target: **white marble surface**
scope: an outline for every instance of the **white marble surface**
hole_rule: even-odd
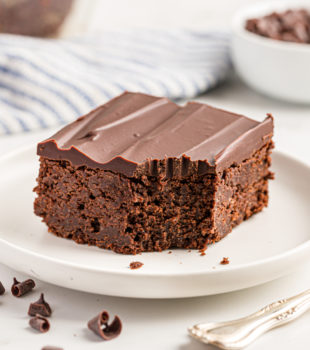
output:
[[[227,320],[245,315],[274,300],[294,294],[310,287],[309,263],[303,266],[299,266],[294,274],[261,286],[237,292],[214,296],[174,300],[143,300],[108,297],[76,292],[37,281],[38,285],[36,292],[18,300],[12,297],[8,291],[4,296],[0,296],[0,349],[11,350],[23,349],[38,350],[45,345],[62,346],[65,350],[106,349],[117,350],[121,349],[152,350],[187,350],[212,349],[189,338],[185,328],[197,322]],[[86,0],[79,0],[73,16],[65,27],[64,35],[126,25],[146,25],[168,27],[174,25],[201,27],[208,25],[228,27],[233,10],[253,0],[221,0],[216,2],[203,0],[185,1],[159,0],[153,3],[140,0],[91,1],[92,6],[85,6]],[[262,120],[267,112],[274,114],[276,123],[275,138],[277,149],[287,153],[310,165],[310,106],[294,105],[270,99],[250,90],[236,78],[232,77],[228,82],[198,99],[202,101]],[[251,346],[248,350],[275,350],[307,349],[310,345],[309,328],[310,312],[293,323],[272,331],[264,336]],[[120,337],[110,342],[102,343],[86,329],[86,322],[101,309],[108,309],[112,315],[117,313],[124,322],[124,328]],[[44,292],[54,311],[51,321],[51,330],[45,334],[37,334],[28,327],[27,309],[30,302],[36,299],[40,291]],[[50,134],[50,130],[44,132],[0,138],[1,155],[11,151],[37,141]],[[13,276],[22,279],[26,277],[0,264],[0,279],[8,290]]]

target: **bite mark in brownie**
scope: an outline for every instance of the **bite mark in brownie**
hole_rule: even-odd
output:
[[[242,116],[197,103],[190,103],[183,107],[179,107],[169,100],[141,94],[126,93],[64,128],[57,134],[39,144],[40,168],[36,189],[35,213],[42,218],[51,232],[59,236],[125,254],[134,254],[147,251],[160,251],[171,248],[204,249],[210,244],[219,241],[237,225],[268,205],[268,181],[272,176],[269,167],[271,162],[270,155],[272,147],[273,120],[270,115],[261,123]]]

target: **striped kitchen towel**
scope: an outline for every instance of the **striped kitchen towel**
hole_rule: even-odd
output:
[[[126,90],[137,91],[160,96],[165,96],[174,100],[190,98],[202,93],[213,87],[225,78],[230,68],[229,51],[229,38],[226,32],[195,32],[187,30],[167,30],[133,29],[125,31],[112,31],[89,37],[66,40],[42,39],[9,35],[0,35],[0,135],[40,129],[63,124],[71,121]]]

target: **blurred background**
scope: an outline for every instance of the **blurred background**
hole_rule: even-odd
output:
[[[212,28],[229,28],[232,15],[241,6],[257,2],[253,0],[220,0],[216,1],[206,0],[160,0],[154,1],[132,0],[117,0],[111,1],[99,0],[0,0],[1,11],[0,18],[2,31],[18,34],[39,35],[55,35],[55,31],[67,15],[69,15],[64,25],[58,33],[61,37],[80,35],[86,32],[99,32],[105,29],[131,27],[142,27],[165,28],[186,27],[199,29]]]
[[[75,0],[71,15],[63,29],[63,35],[70,35],[85,32],[97,32],[103,29],[114,28],[123,28],[128,26],[162,28],[174,28],[176,27],[201,29],[212,28],[229,29],[231,24],[231,20],[234,13],[240,7],[253,3],[257,3],[257,0],[219,0],[215,1],[211,0],[159,0],[155,1],[135,0],[116,0],[112,1],[98,0],[84,1],[86,0]]]

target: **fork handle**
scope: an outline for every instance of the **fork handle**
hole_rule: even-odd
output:
[[[235,350],[242,349],[250,344],[262,334],[273,328],[280,326],[293,320],[300,316],[310,308],[310,290],[303,291],[304,292],[292,297],[274,302],[268,305],[256,312],[248,316],[232,321],[217,323],[211,323],[199,324],[189,328],[188,330],[191,336],[205,343],[214,345],[222,349],[229,350]]]

